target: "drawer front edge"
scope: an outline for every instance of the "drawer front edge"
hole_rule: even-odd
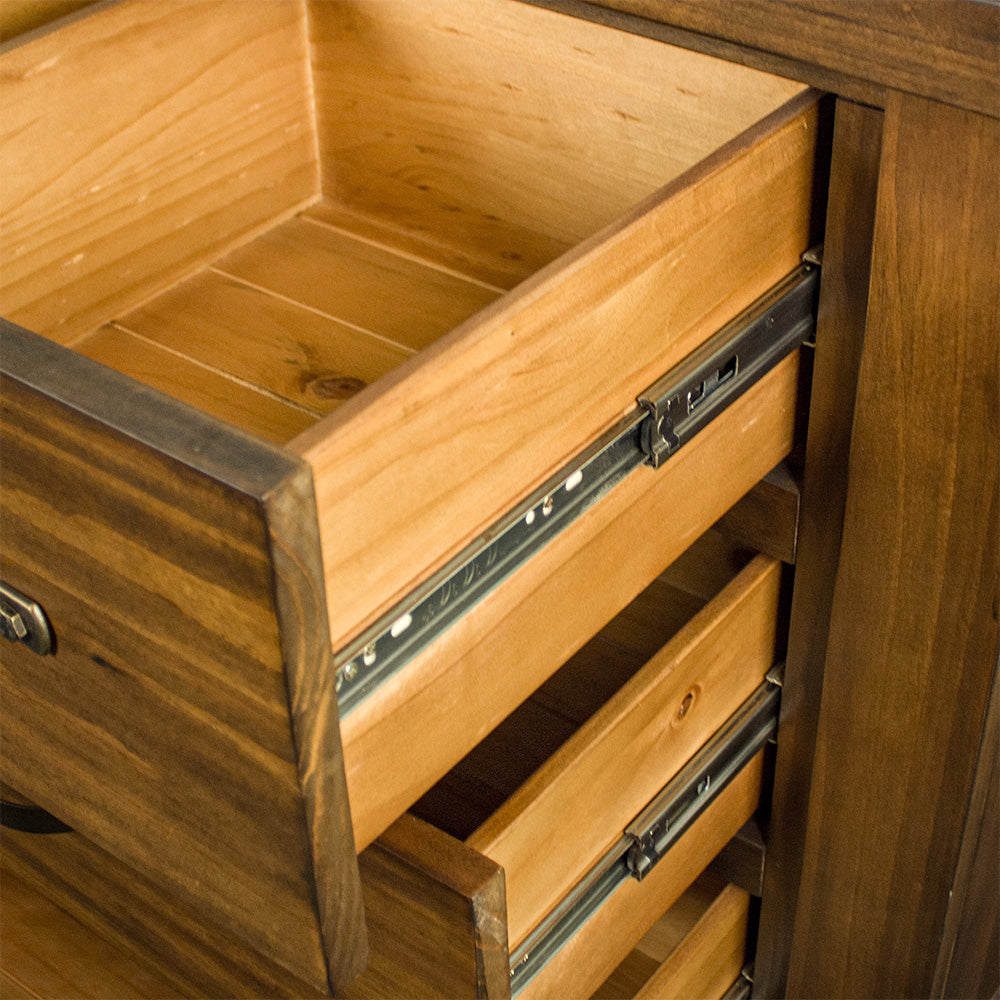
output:
[[[333,689],[310,471],[300,460],[14,325],[3,321],[3,578],[42,604],[56,633],[55,655],[40,657],[21,645],[4,643],[3,758],[8,782],[186,904],[199,921],[228,927],[265,956],[324,986],[345,981],[365,958],[360,892],[346,794],[335,698],[317,696]]]

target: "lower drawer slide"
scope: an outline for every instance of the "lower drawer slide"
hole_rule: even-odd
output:
[[[621,839],[530,935],[511,958],[511,995],[517,996],[621,885],[631,879],[642,881],[652,870],[660,859],[710,806],[734,778],[763,747],[777,730],[781,687],[767,680],[668,784],[641,814],[627,827]]]
[[[646,464],[657,468],[813,333],[819,274],[812,265],[803,265],[713,336],[704,345],[640,396],[636,408],[421,586],[337,655],[337,690],[341,716],[346,715],[565,527],[574,521],[633,470]]]

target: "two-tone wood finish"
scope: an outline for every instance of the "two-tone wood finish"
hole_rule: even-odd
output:
[[[780,991],[785,978],[805,841],[806,816],[826,652],[826,639],[839,555],[848,483],[848,467],[853,411],[867,313],[871,239],[874,220],[883,115],[880,111],[839,100],[836,108],[815,355],[799,527],[799,544],[783,690],[781,730],[774,787],[774,821],[769,828],[759,947],[755,963],[755,983],[765,996]]]
[[[792,679],[782,726],[790,747],[779,758],[772,863],[765,898],[759,989],[762,995],[786,995],[781,966],[797,955],[796,991],[809,996],[850,988],[861,994],[938,994],[951,959],[967,954],[947,932],[936,949],[945,913],[980,912],[988,922],[997,919],[995,884],[947,881],[959,845],[995,839],[995,812],[972,807],[963,832],[964,802],[996,652],[996,611],[972,596],[968,567],[933,559],[931,539],[946,540],[970,553],[995,553],[996,329],[996,271],[996,121],[1000,108],[996,69],[1000,47],[1000,10],[989,4],[930,5],[802,2],[728,4],[611,0],[597,4],[558,3],[561,9],[801,79],[876,107],[856,109],[850,139],[844,114],[830,193],[856,191],[826,247],[823,312],[841,316],[818,346],[816,388],[820,414],[838,406],[841,415],[827,424],[837,455],[854,432],[850,466],[826,464],[833,504],[828,516],[822,514],[822,474],[811,488],[808,458],[797,584],[832,608],[832,585],[843,565],[853,576],[838,592],[837,646],[828,653],[815,638],[828,632],[830,612],[798,600],[792,616]],[[880,836],[867,838],[863,862],[828,850],[818,832],[808,847],[830,861],[819,863],[828,876],[836,866],[836,898],[826,898],[823,883],[810,876],[807,930],[792,934],[806,808],[826,833],[850,841],[872,816],[885,816]],[[812,740],[821,699],[834,703],[842,727],[880,712],[894,752],[882,754],[880,729],[862,766],[847,765],[866,754],[860,743],[835,742],[844,756],[828,757],[835,738],[833,720],[823,736],[825,779],[812,787]],[[910,821],[922,823],[917,799],[911,799],[905,822],[897,796],[931,758],[953,765],[948,782],[924,786],[922,835],[900,850],[896,832]],[[961,400],[961,425],[935,419],[933,428],[903,416],[899,401],[917,372],[948,415]],[[982,469],[968,472],[981,491],[977,516],[960,514],[962,489],[927,496],[953,479],[952,464],[966,448],[982,451]],[[945,716],[903,696],[917,676],[916,690],[948,691]],[[813,982],[808,970],[833,939],[846,949],[829,958],[830,979]],[[978,638],[977,652],[955,657],[948,639],[967,629]],[[877,189],[881,235],[867,247],[863,233]],[[880,621],[849,612],[853,582],[866,588],[856,600]],[[899,523],[905,511],[908,530],[886,547],[889,520]],[[892,624],[903,605],[917,630],[911,635]],[[942,467],[926,461],[950,439],[955,442]],[[983,968],[954,969],[955,981],[976,982]],[[805,659],[794,653],[798,636],[809,635],[814,648]],[[870,416],[852,418],[859,384]],[[839,527],[841,503],[858,512]],[[970,324],[984,341],[970,350]],[[886,406],[869,408],[886,385]],[[932,644],[925,631],[932,623],[942,639]],[[884,142],[879,108],[887,108]],[[866,370],[857,382],[863,344]]]
[[[995,70],[1000,60],[1000,17],[994,5],[968,0],[916,4],[870,0],[753,0],[593,0],[583,4],[570,0],[530,0],[626,30],[633,31],[794,79],[862,103],[884,106],[887,93],[893,89],[995,116],[1000,110],[1000,93]]]

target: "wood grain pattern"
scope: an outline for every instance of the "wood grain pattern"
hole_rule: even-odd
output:
[[[543,11],[495,0],[439,0],[435,3],[311,4],[310,13],[315,55],[313,67],[326,214],[399,234],[407,245],[500,287],[509,288],[607,224],[798,92],[802,86]]]
[[[413,352],[380,339],[329,316],[307,310],[297,303],[207,269],[117,320],[117,324],[168,349],[317,415],[332,412],[358,391],[400,365]]]
[[[225,927],[214,928],[193,920],[185,904],[164,893],[161,883],[151,880],[75,833],[50,837],[3,831],[3,878],[11,874],[119,951],[172,985],[174,994],[189,997],[326,996],[329,991],[307,983],[290,971],[264,958]],[[101,996],[138,996],[129,991]],[[48,994],[48,1000],[63,994]]]
[[[3,904],[0,911],[0,993],[8,1000],[47,1000],[56,996],[68,1000],[99,1000],[110,997],[157,998],[180,998],[184,994],[142,961],[109,943],[32,889],[30,885],[5,867],[2,872]]]
[[[75,352],[102,363],[219,419],[224,420],[266,441],[277,444],[286,442],[318,420],[319,412],[308,410],[242,381],[237,381],[224,373],[140,336],[116,324],[107,324],[74,346]]]
[[[795,564],[796,556],[800,494],[799,485],[788,463],[781,463],[765,477],[718,522],[717,529],[735,542],[791,564]]]
[[[366,900],[366,915],[371,937],[371,960],[369,968],[343,994],[352,1000],[383,1000],[388,997],[493,998],[510,997],[510,985],[506,935],[504,875],[502,869],[426,823],[405,814],[359,857]]]
[[[994,889],[1000,882],[1000,684],[995,673],[962,839],[931,996],[954,998],[985,998],[995,993],[1000,979],[1000,911]]]
[[[1000,133],[997,121],[906,95],[893,95],[886,112],[870,297],[850,456],[850,483],[831,621],[803,870],[788,995],[929,995],[998,646],[998,359],[1000,355],[1000,256],[996,236],[1000,204]]]
[[[947,3],[886,3],[879,0],[780,0],[610,0],[590,0],[586,3],[541,2],[592,17],[615,12],[630,15],[628,22],[612,19],[610,23],[782,75],[861,101],[884,105],[887,89],[902,90],[996,117],[1000,111],[1000,91],[995,69],[1000,61],[1000,14],[994,5],[963,0]]]
[[[882,132],[883,112],[838,100],[835,117],[821,287],[803,483],[799,539],[782,698],[780,740],[776,758],[773,817],[767,844],[771,863],[766,867],[759,942],[755,962],[755,983],[762,996],[777,997],[784,994],[805,839],[807,807],[826,656],[826,648],[847,494],[853,410],[865,331]]]
[[[708,605],[494,814],[468,839],[467,844],[502,865],[508,876],[508,934],[513,949],[617,839],[621,832],[676,772],[760,684],[777,657],[776,646],[779,564],[761,556]]]
[[[756,808],[759,797],[763,758],[759,754],[738,775],[706,812],[702,814],[643,881],[626,880],[528,985],[519,996],[527,1000],[549,997],[589,996],[608,976],[661,915],[684,891]],[[512,960],[518,959],[514,950]]]
[[[0,6],[0,42],[4,42],[29,31],[37,29],[67,15],[80,12],[95,0],[5,0]]]
[[[707,870],[684,892],[643,937],[620,965],[592,995],[590,1000],[632,1000],[657,969],[693,929],[698,921],[725,887],[725,883]]]
[[[633,404],[636,396],[697,344],[792,269],[809,242],[817,112],[812,95],[804,95],[664,190],[626,221],[581,248],[427,350],[290,444],[314,469],[333,642],[336,649],[485,528]]]
[[[239,434],[118,375],[7,324],[4,329],[3,524],[6,579],[41,602],[57,631],[57,656],[39,658],[23,647],[5,649],[2,741],[5,774],[11,783],[170,893],[197,923],[228,928],[251,948],[314,984],[341,981],[363,955],[363,931],[332,699],[307,710],[301,707],[303,676],[329,659],[314,554],[296,560],[297,537],[281,507],[304,504],[309,472],[285,454]],[[313,839],[322,829],[330,835],[315,858]],[[322,750],[329,772],[315,775],[316,759]],[[328,669],[314,671],[316,684],[330,679]],[[338,787],[330,807],[329,782]]]
[[[308,86],[304,6],[300,3],[164,3],[111,5],[3,52],[1,59],[4,114],[0,142],[3,315],[64,343],[98,326],[221,253],[232,244],[318,196],[318,172]]]
[[[638,595],[464,757],[412,807],[410,811],[461,840],[469,838],[582,727],[612,699],[704,606],[707,600],[665,582],[662,574]],[[680,579],[687,575],[687,567],[714,561],[723,574],[715,591],[721,590],[745,564],[730,563],[730,551],[710,532],[698,539],[680,558],[688,565],[674,576]]]
[[[693,997],[721,997],[738,978],[745,961],[750,897],[745,891],[734,886],[727,886],[720,894],[690,932],[636,995],[635,1000],[686,1000]]]
[[[420,350],[500,296],[501,290],[484,286],[362,240],[349,233],[313,221],[308,213],[284,223],[213,264],[214,269],[288,298],[349,325],[367,331],[410,350]]]
[[[659,470],[639,469],[542,549],[525,567],[484,599],[393,679],[342,719],[342,737],[357,843],[362,848],[412,803],[660,573],[785,454],[792,443],[798,359],[794,354],[714,421],[697,442],[681,450]],[[670,531],[648,531],[649,524],[670,525]],[[517,670],[498,669],[497,664],[517,664]],[[624,549],[634,558],[621,560]]]

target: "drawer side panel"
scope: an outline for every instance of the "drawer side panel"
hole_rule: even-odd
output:
[[[404,365],[291,444],[314,468],[332,636],[335,649],[388,609],[631,407],[637,395],[722,325],[793,269],[810,241],[813,171],[818,116],[813,95],[804,95],[663,190],[623,224],[592,239]]]
[[[318,174],[308,72],[304,6],[300,3],[161,2],[107,5],[51,32],[13,45],[1,55],[3,117],[0,132],[0,224],[2,228],[3,316],[66,344],[220,255],[235,242],[318,196]]]
[[[798,355],[786,359],[658,470],[645,467],[636,470],[418,655],[398,675],[342,718],[342,739],[355,835],[360,850],[380,833],[660,573],[789,451],[793,439],[798,375]]]

